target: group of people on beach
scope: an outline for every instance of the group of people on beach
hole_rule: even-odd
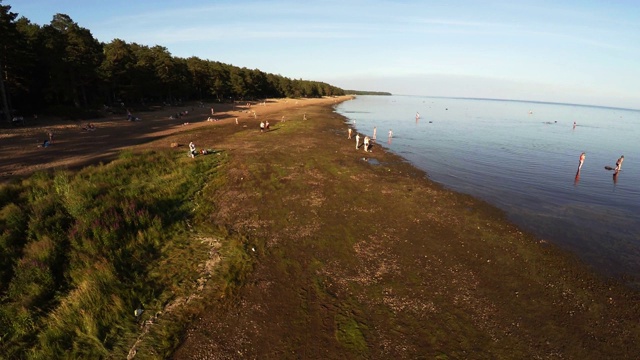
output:
[[[364,136],[362,145],[365,152],[370,152],[372,151],[371,148],[372,145],[371,140],[369,136]],[[356,134],[355,138],[356,142],[356,149],[359,149],[361,145],[360,144],[360,134]]]
[[[377,127],[373,127],[373,134],[371,138],[365,135],[363,139],[363,147],[364,151],[368,152],[372,152],[371,147],[372,149],[373,143],[376,139],[377,135]],[[356,133],[355,137],[356,143],[356,149],[360,149],[360,134]],[[348,139],[352,139],[353,135],[353,130],[350,126],[347,131],[348,131]],[[393,132],[390,128],[389,133],[389,144],[393,135]]]
[[[194,158],[199,154],[206,155],[212,153],[214,153],[214,151],[210,149],[209,150],[205,149],[198,151],[194,142],[190,142],[189,145],[189,151],[188,155],[192,158]]]

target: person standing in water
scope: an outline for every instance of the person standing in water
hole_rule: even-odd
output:
[[[585,152],[582,152],[579,158],[579,164],[578,171],[580,171],[582,166],[583,166],[584,161],[586,156]]]
[[[622,156],[616,161],[616,167],[615,169],[616,173],[621,170],[621,166],[624,160],[624,155],[620,155]]]
[[[374,127],[373,130],[372,140],[376,140],[377,128],[378,127]]]

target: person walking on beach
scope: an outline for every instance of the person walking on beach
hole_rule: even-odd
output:
[[[360,138],[359,134],[356,134],[355,138],[356,140],[356,149],[360,148],[359,147],[359,142]]]
[[[260,131],[263,132],[264,132],[265,124],[265,123],[261,121],[260,126]]]
[[[373,129],[373,133],[372,138],[374,140],[376,140],[377,128],[378,127],[374,127]]]
[[[350,128],[348,128],[348,139],[351,139],[352,137],[352,129]]]
[[[620,155],[622,156],[616,161],[616,166],[615,171],[616,173],[621,170],[621,166],[624,160],[624,155]]]
[[[364,150],[365,152],[369,152],[370,138],[367,136],[365,136],[364,139]]]
[[[53,131],[49,130],[48,133],[49,140],[49,144],[53,144],[54,136]]]
[[[269,131],[269,127],[270,125],[268,121],[268,119],[265,123],[265,130],[268,131]]]
[[[583,166],[584,161],[586,156],[585,152],[582,152],[579,158],[579,164],[578,171],[580,171],[582,166]]]

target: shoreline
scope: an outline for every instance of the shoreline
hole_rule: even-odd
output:
[[[544,108],[534,117],[527,113],[525,104],[455,102],[451,100],[429,100],[419,97],[410,99],[365,97],[338,107],[346,117],[357,120],[358,129],[370,133],[372,127],[393,128],[399,136],[389,148],[428,173],[429,178],[452,190],[462,192],[484,200],[505,211],[510,221],[546,240],[578,256],[595,271],[608,277],[623,281],[640,291],[640,247],[635,234],[639,231],[636,196],[639,188],[632,181],[636,174],[632,168],[627,169],[630,173],[611,184],[612,177],[598,165],[606,161],[606,139],[615,138],[615,131],[622,131],[614,126],[597,128],[599,115],[605,117],[614,113],[597,110],[582,113],[581,128],[571,128],[571,122],[564,120],[565,112],[557,106]],[[585,145],[591,149],[592,160],[579,175],[574,172],[572,150]],[[397,119],[395,113],[406,113],[421,106],[429,106],[429,121],[413,121]],[[618,146],[631,153],[628,139],[621,137]],[[557,118],[555,127],[548,127],[550,118]],[[611,227],[616,223],[628,223],[628,227]],[[595,134],[599,135],[600,142],[592,141]],[[509,122],[510,126],[500,126],[503,121]],[[489,131],[493,125],[500,129]]]
[[[240,350],[247,357],[278,358],[294,353],[306,357],[369,357],[374,358],[432,356],[468,357],[479,351],[487,357],[537,357],[564,356],[571,358],[633,357],[640,349],[634,340],[640,333],[637,293],[597,274],[573,256],[528,234],[508,221],[503,211],[472,196],[454,192],[428,179],[424,173],[399,156],[377,145],[370,154],[355,149],[354,140],[347,140],[347,119],[328,106],[306,107],[310,121],[295,121],[267,134],[235,133],[220,144],[231,155],[227,171],[228,183],[217,191],[213,200],[221,209],[211,216],[211,221],[248,236],[256,250],[254,271],[233,302],[217,300],[191,325],[184,342],[174,355],[178,359],[208,355],[231,356]]]

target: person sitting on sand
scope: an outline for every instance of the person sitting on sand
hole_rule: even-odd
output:
[[[189,145],[190,152],[190,156],[193,158],[195,158],[196,153],[197,153],[195,144],[192,142],[190,142]]]

